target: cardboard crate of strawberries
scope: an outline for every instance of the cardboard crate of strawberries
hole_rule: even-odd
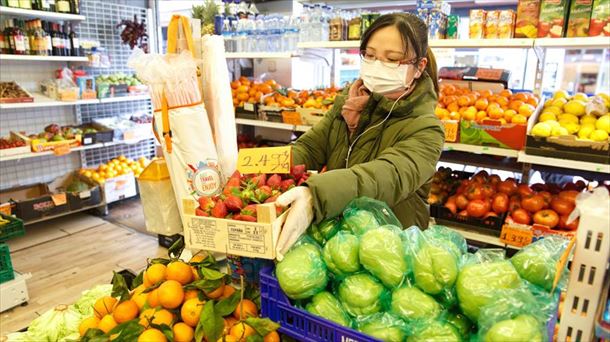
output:
[[[230,177],[221,194],[211,197],[187,198],[183,200],[183,216],[185,240],[188,248],[207,250],[241,256],[268,259],[275,259],[275,246],[287,213],[284,208],[276,207],[274,203],[278,196],[292,188],[305,182],[309,176],[303,164],[292,167],[289,174],[242,174],[237,171]]]

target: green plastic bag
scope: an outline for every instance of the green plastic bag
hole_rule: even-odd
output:
[[[359,331],[378,339],[387,342],[404,342],[408,334],[408,328],[404,321],[392,314],[385,312],[359,318],[356,323],[357,327]]]
[[[322,259],[320,248],[311,238],[306,236],[298,241],[288,252],[285,256],[283,260],[276,265],[276,275],[281,288],[289,298],[296,299],[306,299],[325,289],[328,281],[327,269],[325,264]]]
[[[470,337],[471,332],[473,328],[473,323],[464,315],[460,313],[456,312],[449,312],[445,315],[444,319],[449,323],[455,327],[463,339],[463,340],[467,341]]]
[[[360,262],[366,270],[382,281],[385,286],[391,289],[399,287],[403,282],[408,271],[406,253],[401,235],[400,229],[395,226],[387,225],[369,230],[360,236],[359,257]]]
[[[326,243],[323,249],[323,258],[329,270],[337,277],[341,278],[360,270],[361,266],[359,260],[359,253],[360,239],[355,235],[346,231],[340,231]]]
[[[358,316],[369,315],[382,311],[388,306],[389,294],[381,282],[369,274],[364,272],[347,276],[339,285],[337,291],[337,295],[347,312],[354,317]]]
[[[306,305],[306,310],[311,313],[346,327],[352,327],[352,322],[349,316],[346,312],[342,304],[328,291],[322,291],[312,297],[311,302]]]
[[[396,290],[392,294],[390,311],[402,319],[409,323],[419,320],[426,319],[434,319],[438,317],[443,309],[441,307],[434,298],[415,287],[406,286]]]
[[[478,320],[481,308],[493,301],[498,290],[505,289],[514,289],[523,285],[521,278],[511,263],[505,259],[503,250],[491,250],[480,250],[474,254],[466,254],[462,259],[464,264],[461,268],[455,285],[457,293],[459,304],[462,311],[467,317],[474,321]]]
[[[569,241],[564,238],[557,236],[548,236],[525,247],[517,253],[510,259],[513,265],[521,277],[531,283],[541,287],[547,291],[551,291],[557,271],[556,266],[561,256],[565,251],[568,245]],[[562,277],[563,281],[560,281],[558,288],[565,288],[567,267],[562,270]]]
[[[343,214],[343,218],[341,222],[341,229],[344,230],[350,231],[357,235],[361,235],[370,229],[376,228],[383,225],[393,225],[402,229],[401,223],[386,204],[380,201],[365,197],[360,197],[351,201],[344,210]]]
[[[451,244],[446,245],[454,251],[456,255],[460,256],[467,253],[468,247],[466,240],[461,234],[447,227],[439,225],[432,225],[427,229],[422,232],[427,237],[445,241],[451,243]]]
[[[458,330],[453,325],[446,321],[441,319],[434,320],[422,320],[413,325],[412,335],[407,338],[407,342],[460,342],[464,341]]]
[[[308,228],[307,232],[316,242],[322,246],[324,246],[328,240],[330,240],[339,230],[339,224],[340,222],[338,218],[332,218],[321,221],[319,224],[313,224]]]

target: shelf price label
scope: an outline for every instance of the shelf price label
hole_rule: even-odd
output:
[[[283,146],[279,147],[239,149],[237,169],[243,174],[262,173],[271,173],[286,174],[290,173],[291,159],[291,146]]]
[[[530,226],[505,224],[502,229],[500,237],[500,240],[506,244],[518,247],[523,247],[530,244],[533,239],[533,232]]]
[[[53,148],[53,152],[55,156],[62,156],[70,153],[71,152],[70,145],[68,144],[62,144],[58,145]]]

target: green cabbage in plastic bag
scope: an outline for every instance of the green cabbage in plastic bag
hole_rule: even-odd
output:
[[[358,330],[377,339],[387,342],[404,342],[408,334],[408,328],[404,321],[392,314],[388,313],[378,313],[373,315],[363,317],[357,321]]]
[[[79,333],[78,329],[83,316],[71,306],[63,305],[59,305],[52,309],[46,312],[32,321],[29,326],[27,333],[27,338],[31,341],[60,341],[66,339],[79,339]]]
[[[340,284],[337,291],[338,297],[346,310],[351,316],[360,316],[373,314],[382,311],[388,299],[387,291],[381,283],[372,276],[366,273],[358,273],[346,277]]]
[[[360,235],[371,229],[384,225],[393,225],[402,228],[402,226],[400,222],[388,206],[384,203],[380,201],[365,197],[361,197],[352,200],[343,211],[343,219],[341,223],[341,229],[350,231],[357,235]]]
[[[98,299],[105,296],[110,296],[112,291],[112,284],[104,284],[102,285],[98,285],[88,290],[82,292],[81,296],[74,305],[74,309],[78,311],[82,316],[86,317],[93,316],[94,313],[93,306]]]
[[[361,267],[359,260],[359,238],[351,233],[344,231],[340,231],[326,243],[323,249],[323,258],[329,270],[337,276],[344,276],[359,271]]]
[[[511,262],[519,274],[522,278],[549,291],[551,290],[553,285],[556,274],[556,266],[561,256],[564,252],[569,242],[569,241],[561,237],[552,236],[548,236],[525,247],[517,253],[511,258]]]
[[[468,248],[466,240],[461,234],[444,226],[438,225],[432,225],[427,229],[423,231],[425,237],[443,241],[448,243],[445,245],[453,250],[452,251],[457,255],[460,256],[467,253]]]
[[[348,212],[344,217],[341,224],[341,229],[343,230],[352,232],[357,235],[360,235],[371,229],[376,228],[380,226],[380,224],[377,220],[374,214],[366,210],[362,210],[356,209]]]
[[[308,229],[308,233],[315,241],[321,245],[323,245],[335,235],[339,230],[339,222],[337,218],[332,218],[324,220],[318,224],[312,224]]]
[[[544,329],[541,329],[538,321],[532,315],[523,314],[511,319],[504,320],[496,323],[488,330],[483,339],[484,342],[520,342],[524,341],[533,342],[541,342],[545,341],[544,336]]]
[[[429,321],[420,321],[413,329],[413,334],[407,338],[407,342],[461,342],[463,340],[458,331],[453,325],[447,322],[436,320]]]
[[[468,339],[473,326],[472,322],[463,314],[454,312],[451,312],[446,315],[445,320],[449,323],[455,327],[464,340]]]
[[[394,291],[392,294],[391,307],[391,312],[408,322],[423,319],[434,319],[440,314],[442,309],[440,305],[436,302],[434,298],[426,294],[416,287],[404,287]]]
[[[378,228],[369,230],[360,237],[359,259],[364,268],[381,280],[384,285],[390,288],[395,288],[401,285],[407,273],[406,251],[402,241],[399,228],[394,226],[387,225]]]
[[[493,261],[496,256],[482,255],[474,255],[473,261],[481,260],[484,262],[466,264],[460,271],[456,283],[456,288],[460,306],[464,314],[474,321],[478,320],[480,309],[494,300],[494,295],[497,290],[504,289],[518,288],[522,283],[519,275],[508,260],[501,260]]]
[[[311,302],[306,305],[306,310],[313,314],[332,321],[346,327],[351,327],[352,323],[350,318],[341,304],[338,299],[333,296],[329,291],[323,291],[313,296]]]
[[[328,281],[327,269],[323,261],[319,247],[313,242],[309,243],[306,239],[300,241],[292,248],[288,251],[283,260],[276,265],[276,275],[281,288],[289,298],[296,299],[303,299],[308,298],[323,290],[326,286]]]

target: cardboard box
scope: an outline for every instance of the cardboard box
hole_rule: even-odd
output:
[[[498,32],[498,39],[509,39],[514,37],[515,21],[516,15],[513,10],[501,10],[499,15]]]
[[[184,198],[183,203],[183,215],[184,232],[186,247],[190,249],[197,249],[223,253],[240,256],[267,259],[274,259],[276,255],[276,246],[287,212],[277,217],[274,203],[258,205],[257,210],[258,222],[248,222],[199,216],[195,216],[195,210],[199,203],[191,198]]]
[[[536,38],[540,11],[541,0],[520,0],[517,9],[515,29],[515,38]]]
[[[84,132],[81,136],[81,141],[82,145],[88,145],[107,142],[112,142],[114,137],[114,133],[113,129],[109,128],[97,123],[91,123],[87,124],[83,124],[75,127],[79,128]],[[92,128],[97,131],[94,133],[85,133],[86,128]]]
[[[235,110],[235,117],[238,118],[248,119],[255,120],[259,119],[258,114],[258,106],[257,104],[245,103],[243,107],[236,107]]]
[[[31,140],[28,138],[20,134],[18,134],[14,132],[10,132],[10,139],[17,139],[21,140],[25,142],[25,145],[20,147],[16,147],[4,149],[0,149],[0,157],[13,156],[13,155],[26,154],[31,152]]]
[[[499,23],[500,11],[496,10],[488,11],[486,17],[484,35],[486,39],[494,39],[498,38],[499,28]]]
[[[484,33],[486,18],[486,12],[481,9],[471,9],[469,17],[470,17],[469,26],[469,39],[480,39],[484,37]]]
[[[102,187],[105,200],[107,204],[115,202],[124,199],[136,196],[138,192],[137,193],[136,181],[135,177],[132,172],[127,174],[122,175],[112,178],[106,179]]]
[[[538,31],[537,38],[543,38],[547,37],[554,38],[559,38],[564,37],[567,20],[566,21],[569,8],[569,0],[543,0],[541,5],[538,26]]]
[[[13,207],[11,211],[19,218],[25,221],[29,221],[48,216],[60,214],[69,211],[69,206],[66,193],[61,193],[51,194],[46,184],[38,184],[11,189],[0,192],[0,202],[12,202]]]
[[[530,134],[533,127],[538,121],[538,116],[542,113],[539,109],[530,119],[528,123],[525,148],[526,153],[528,154],[554,158],[567,159],[597,163],[610,164],[610,151],[608,142],[598,142],[580,139],[573,135],[554,137],[537,137]]]
[[[610,0],[594,0],[590,23],[589,30],[589,36],[610,36]]]
[[[569,12],[569,16],[566,35],[568,37],[585,37],[589,36],[589,28],[593,6],[593,0],[572,0]]]
[[[297,111],[301,116],[304,123],[305,124],[313,126],[314,125],[321,121],[327,111],[321,109],[311,108],[305,108],[299,107],[298,106]]]
[[[51,151],[60,146],[67,145],[71,147],[77,147],[81,145],[81,136],[77,135],[75,139],[68,139],[60,141],[47,141],[39,139],[31,139],[31,148],[33,152]]]
[[[83,182],[88,185],[88,189],[80,192],[68,192],[67,187],[78,177],[71,173],[70,172],[69,174],[56,178],[55,180],[48,184],[49,191],[53,193],[65,193],[67,194],[69,209],[72,210],[77,210],[85,207],[89,207],[103,203],[102,202],[102,196],[100,186],[92,182],[84,181]]]

